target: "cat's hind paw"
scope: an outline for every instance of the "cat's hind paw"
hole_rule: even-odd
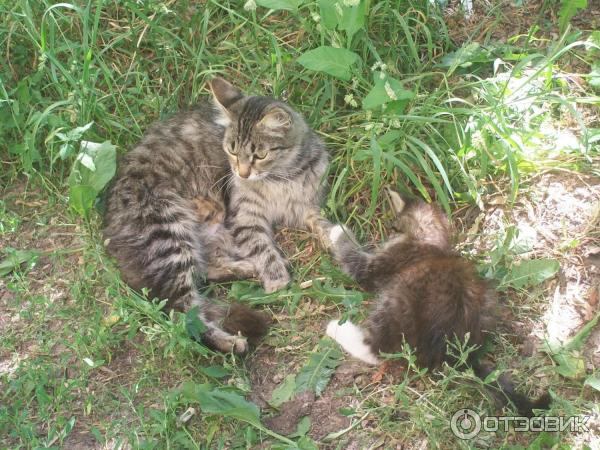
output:
[[[263,288],[265,293],[269,294],[277,291],[284,288],[288,285],[291,280],[289,274],[286,273],[286,275],[275,280],[267,279],[263,280]]]

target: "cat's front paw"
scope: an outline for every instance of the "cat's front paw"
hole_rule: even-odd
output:
[[[286,270],[285,275],[282,275],[275,279],[265,278],[262,281],[264,291],[268,294],[282,289],[288,285],[291,279],[289,275]]]

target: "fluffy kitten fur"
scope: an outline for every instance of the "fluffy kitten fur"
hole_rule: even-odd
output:
[[[328,159],[324,145],[299,114],[285,104],[267,97],[247,96],[224,80],[217,78],[210,82],[214,102],[205,102],[192,111],[181,113],[152,127],[135,148],[122,158],[114,184],[109,193],[104,233],[108,250],[117,260],[124,280],[136,289],[147,287],[151,289],[150,297],[168,298],[170,307],[185,311],[198,306],[200,319],[209,327],[202,340],[214,349],[244,353],[247,349],[246,335],[256,336],[265,330],[264,317],[238,305],[234,308],[221,306],[198,295],[197,282],[204,280],[258,276],[267,292],[272,292],[286,285],[289,280],[285,259],[273,239],[273,226],[282,225],[314,231],[326,243],[329,223],[319,216],[319,204],[322,194],[321,180],[325,172]]]
[[[468,344],[480,346],[484,343],[485,334],[494,327],[495,294],[478,276],[473,265],[451,249],[449,226],[446,218],[435,206],[418,201],[407,206],[397,193],[390,192],[393,206],[398,216],[399,228],[403,233],[391,239],[380,248],[372,252],[364,251],[358,246],[349,230],[339,226],[332,229],[330,235],[335,256],[347,273],[356,279],[362,287],[377,294],[377,303],[362,330],[350,322],[340,324],[334,320],[328,325],[327,334],[336,340],[352,355],[371,364],[378,364],[378,352],[393,353],[401,351],[403,342],[407,343],[416,351],[417,365],[433,369],[445,362],[454,362],[447,352],[447,341],[457,338],[462,341],[469,332]],[[546,395],[534,403],[516,392],[513,385],[505,376],[501,376],[497,386],[517,407],[521,414],[532,415],[532,408],[546,408],[550,398]],[[471,358],[468,362],[479,376],[485,378],[492,370]]]

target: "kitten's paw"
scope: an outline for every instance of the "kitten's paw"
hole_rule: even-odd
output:
[[[247,341],[247,338],[241,335],[232,335],[219,330],[218,330],[204,336],[210,347],[224,353],[232,352],[239,355],[245,354],[249,350],[249,345]]]
[[[242,355],[246,353],[249,349],[249,345],[247,341],[247,338],[241,335],[228,335],[222,343],[224,352],[232,352],[238,355]]]
[[[326,335],[335,340],[336,338],[337,332],[340,326],[338,320],[333,320],[328,323],[326,330]]]
[[[277,279],[273,280],[269,279],[263,279],[263,287],[264,291],[268,294],[282,289],[288,285],[290,281],[290,276],[286,272],[286,275]]]
[[[369,364],[376,365],[379,361],[377,357],[372,351],[369,345],[365,343],[365,336],[363,330],[355,324],[347,321],[341,324],[336,320],[329,321],[326,331],[327,335],[341,345],[343,349],[353,356]]]
[[[232,348],[234,353],[240,355],[247,353],[249,349],[249,345],[246,337],[240,335],[238,336],[234,336],[234,340]]]
[[[329,232],[329,237],[331,244],[331,245],[335,245],[339,240],[341,237],[349,233],[349,231],[345,226],[341,225],[337,225],[333,226]]]

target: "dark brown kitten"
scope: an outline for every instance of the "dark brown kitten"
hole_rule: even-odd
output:
[[[435,369],[445,362],[454,363],[447,350],[448,341],[459,339],[462,343],[468,334],[468,346],[483,346],[486,333],[493,329],[496,303],[494,293],[477,274],[474,265],[453,251],[450,244],[450,234],[448,220],[435,206],[418,201],[407,206],[397,193],[390,192],[402,234],[390,239],[383,247],[372,252],[366,252],[357,245],[351,233],[339,225],[332,229],[330,236],[335,256],[347,273],[355,278],[362,287],[378,294],[377,304],[364,326],[364,332],[350,321],[340,325],[337,321],[331,321],[326,333],[341,344],[350,354],[371,364],[377,364],[379,352],[394,353],[401,351],[404,341],[415,350],[418,366]],[[499,387],[516,406],[521,414],[532,415],[532,408],[546,408],[550,397],[544,396],[534,403],[516,392],[512,383],[504,377],[499,377]],[[492,371],[471,358],[468,362],[479,376],[484,377]]]

